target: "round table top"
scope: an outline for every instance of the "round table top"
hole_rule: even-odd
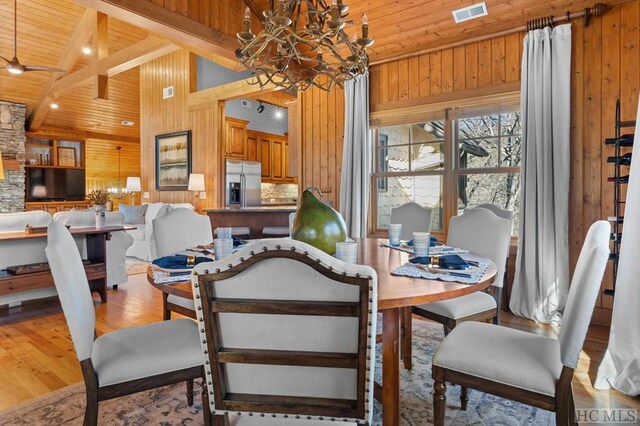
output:
[[[476,284],[465,284],[459,283],[391,275],[391,271],[408,261],[408,253],[381,246],[383,240],[375,238],[356,239],[358,243],[358,263],[371,266],[377,272],[378,284],[378,309],[384,309],[414,306],[458,297],[488,288],[494,282],[497,269],[495,263],[491,262],[480,282]],[[173,283],[154,283],[151,267],[147,271],[147,276],[150,283],[165,293],[187,298],[192,298],[192,287],[189,281]]]

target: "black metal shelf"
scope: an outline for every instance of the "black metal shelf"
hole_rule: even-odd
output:
[[[621,121],[620,103],[619,98],[616,103],[615,126],[615,137],[605,139],[605,145],[613,147],[615,151],[615,155],[611,158],[619,160],[610,161],[606,160],[614,165],[614,197],[614,214],[613,218],[609,218],[613,228],[611,233],[612,249],[609,259],[613,263],[612,274],[612,289],[605,289],[602,294],[613,297],[615,293],[615,287],[618,270],[618,265],[624,213],[624,209],[626,201],[621,199],[621,185],[627,184],[619,181],[622,167],[629,167],[629,164],[620,164],[621,151],[623,147],[621,147],[620,140],[623,128],[633,128],[637,125],[635,121]],[[635,136],[633,142],[635,144]],[[628,145],[623,148],[628,148]]]

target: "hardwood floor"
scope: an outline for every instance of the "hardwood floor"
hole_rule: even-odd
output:
[[[71,384],[82,381],[82,375],[60,306],[55,298],[26,304],[20,307],[0,310],[0,362],[3,372],[0,376],[0,410],[21,403]],[[117,291],[109,291],[109,303],[102,304],[95,298],[98,335],[118,329],[162,320],[162,300],[160,292],[147,283],[145,274],[130,276],[128,284],[119,286]],[[626,396],[616,391],[596,391],[591,387],[608,340],[608,328],[595,326],[590,329],[573,382],[577,408],[640,408],[640,400]],[[550,326],[540,326],[530,321],[508,314],[502,314],[503,325],[550,336],[557,336],[558,329]],[[414,316],[414,321],[424,320]]]

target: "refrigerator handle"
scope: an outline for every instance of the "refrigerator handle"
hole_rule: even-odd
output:
[[[246,178],[243,172],[240,176],[241,184],[241,207],[244,208],[246,207]]]

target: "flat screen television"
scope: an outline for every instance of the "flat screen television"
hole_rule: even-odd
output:
[[[73,201],[83,200],[85,197],[85,170],[69,169],[37,168],[28,168],[26,175],[26,201],[62,201],[66,200]]]

